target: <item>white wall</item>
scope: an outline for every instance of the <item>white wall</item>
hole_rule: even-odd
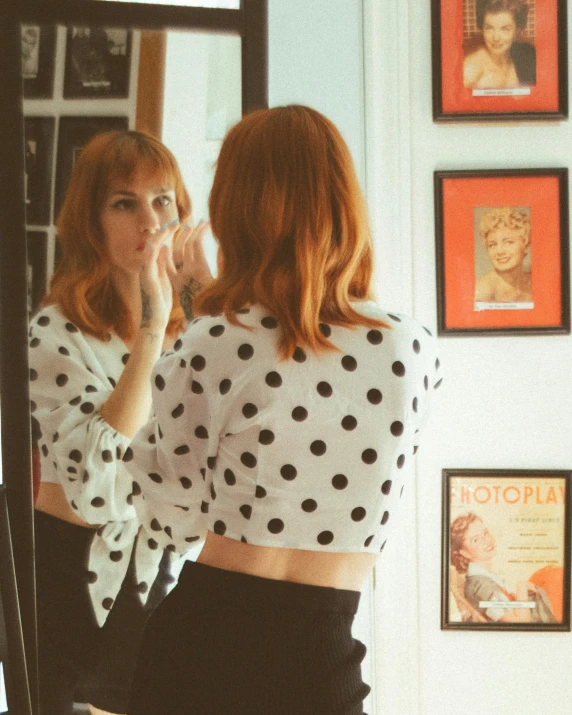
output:
[[[335,122],[351,150],[360,179],[365,178],[363,56],[361,0],[269,0],[269,106],[295,103],[306,104],[323,113]]]
[[[572,442],[569,429],[572,404],[571,337],[441,338],[440,350],[446,374],[418,460],[417,493],[410,514],[415,514],[415,535],[409,522],[392,545],[389,587],[378,568],[378,714],[389,715],[510,715],[569,714],[572,706],[572,680],[568,675],[572,656],[572,633],[440,631],[441,468],[445,467],[568,468],[572,467]],[[436,328],[434,221],[432,176],[435,169],[569,166],[572,161],[572,130],[570,122],[436,125],[432,122],[430,3],[417,0],[364,0],[365,16],[369,202],[376,234],[381,294],[399,309],[408,310],[430,327]],[[402,611],[394,591],[396,584],[406,606]],[[393,576],[398,564],[414,570]],[[403,642],[410,637],[414,643],[408,647]]]

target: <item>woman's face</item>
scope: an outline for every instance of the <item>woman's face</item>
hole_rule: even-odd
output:
[[[507,54],[516,38],[517,32],[517,28],[513,14],[509,12],[494,13],[485,13],[483,25],[483,35],[486,48],[491,55],[496,56]]]
[[[495,271],[500,272],[512,271],[516,268],[521,268],[527,252],[525,240],[521,233],[509,228],[503,228],[489,233],[485,242],[487,253]]]
[[[162,179],[143,171],[137,171],[129,180],[117,179],[111,181],[101,212],[101,224],[111,264],[115,267],[129,273],[138,273],[141,268],[150,237],[164,226],[178,217],[174,186],[168,184]]]
[[[478,563],[488,562],[493,558],[495,549],[495,542],[493,537],[480,519],[477,519],[469,525],[463,542],[463,546],[460,550],[460,554],[469,561]]]

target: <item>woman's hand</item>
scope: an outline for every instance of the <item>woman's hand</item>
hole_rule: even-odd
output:
[[[204,252],[203,241],[210,227],[210,223],[201,220],[194,229],[186,223],[177,239],[175,247],[172,252],[167,258],[167,272],[173,287],[177,292],[186,317],[189,321],[194,317],[193,306],[193,298],[202,288],[213,280]]]
[[[149,238],[146,259],[140,273],[141,303],[141,327],[156,332],[164,332],[168,323],[172,308],[172,288],[168,270],[168,265],[171,257],[173,237],[179,224],[178,218],[168,223]]]

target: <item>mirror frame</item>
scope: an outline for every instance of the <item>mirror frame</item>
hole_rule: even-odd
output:
[[[21,51],[20,24],[27,22],[62,24],[127,25],[140,29],[161,30],[183,29],[235,34],[241,36],[242,72],[242,113],[268,106],[268,0],[241,0],[239,10],[186,7],[91,0],[8,0],[0,26],[0,65],[3,69],[2,80],[3,105],[0,114],[0,304],[0,390],[3,419],[1,425],[2,471],[7,497],[26,657],[33,713],[38,713],[32,474],[28,374],[27,266],[24,191],[25,158],[24,153],[23,86],[21,75]]]

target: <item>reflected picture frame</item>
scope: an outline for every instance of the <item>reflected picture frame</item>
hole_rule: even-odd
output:
[[[562,120],[568,118],[567,0],[521,0],[523,7],[513,14],[509,35],[502,43],[493,38],[495,24],[504,13],[487,13],[488,0],[432,0],[432,76],[433,118],[434,122],[469,121]],[[506,53],[510,64],[500,73],[491,69],[490,55]]]
[[[129,93],[132,39],[132,30],[125,28],[118,28],[77,25],[70,25],[67,29],[63,95],[65,99],[86,98],[100,99],[109,98],[127,98]]]
[[[570,334],[569,216],[568,211],[568,170],[564,168],[534,169],[456,170],[434,172],[435,224],[438,335],[447,336]]]
[[[47,261],[48,233],[44,231],[27,231],[26,235],[28,268],[28,310],[30,318],[39,310],[41,301],[46,293],[47,283]]]
[[[54,145],[55,117],[26,116],[24,120],[25,140],[25,187],[26,225],[49,226],[51,221],[52,189],[52,174]]]
[[[30,23],[23,23],[21,27],[23,95],[25,99],[45,99],[53,97],[54,85],[54,75],[56,36],[56,29],[54,25],[50,25]]]
[[[8,708],[7,715],[32,715],[31,701],[26,661],[24,653],[24,644],[17,588],[5,486],[0,483],[0,658],[4,677]]]
[[[56,220],[62,203],[73,166],[78,157],[81,150],[88,142],[92,138],[100,133],[112,130],[128,130],[128,118],[124,116],[99,116],[95,117],[73,116],[62,116],[59,120],[57,152],[56,179],[54,210],[54,218]]]
[[[515,469],[442,469],[442,533],[441,630],[570,631],[570,518],[572,474],[571,470]]]

